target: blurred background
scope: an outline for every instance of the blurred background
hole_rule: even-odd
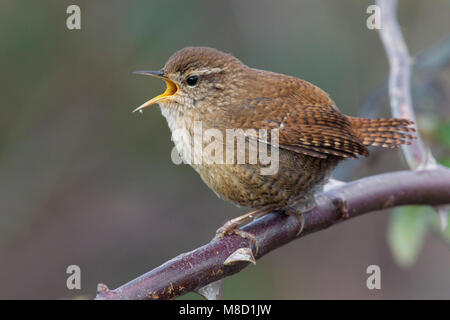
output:
[[[343,112],[350,115],[390,116],[383,85],[388,76],[388,64],[377,32],[366,28],[368,1],[346,0],[271,1],[267,0],[235,1],[24,1],[2,0],[0,4],[1,73],[0,152],[0,299],[53,299],[94,298],[99,281],[114,288],[159,265],[174,256],[202,245],[212,238],[216,229],[229,219],[245,212],[217,198],[189,166],[172,164],[170,154],[173,146],[167,125],[158,107],[149,108],[141,115],[130,111],[164,90],[164,82],[132,74],[133,70],[153,70],[161,68],[172,53],[185,46],[210,46],[233,54],[250,66],[300,77],[317,85],[329,93]],[[225,298],[309,299],[322,298],[394,299],[450,298],[450,231],[440,234],[435,215],[426,208],[404,208],[369,214],[308,236],[272,252],[241,273],[225,280]],[[445,164],[450,164],[450,74],[449,61],[450,1],[415,1],[399,2],[399,18],[411,55],[423,55],[424,60],[417,59],[413,76],[414,98],[422,134],[438,159]],[[344,163],[334,176],[346,180],[407,167],[400,153],[380,151],[370,158]],[[81,266],[82,290],[68,290],[66,268],[73,264]],[[366,268],[373,264],[381,266],[382,290],[368,290]],[[81,30],[68,30],[66,8],[75,2],[81,9]],[[200,298],[193,293],[183,298]]]

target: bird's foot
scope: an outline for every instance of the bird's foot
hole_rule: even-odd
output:
[[[239,229],[239,226],[248,221],[252,219],[258,218],[268,213],[268,210],[264,209],[257,209],[235,218],[228,221],[221,227],[216,231],[216,234],[213,240],[218,240],[223,238],[229,234],[235,234],[245,239],[249,240],[251,245],[254,245],[255,249],[255,255],[258,251],[258,246],[257,239],[255,235],[246,231]]]
[[[300,227],[296,235],[296,237],[300,235],[302,232],[304,227],[305,221],[305,217],[301,210],[298,208],[292,207],[290,206],[285,209],[284,210],[285,214],[290,215],[294,215],[299,222],[300,223]]]
[[[248,239],[252,245],[253,244],[257,249],[257,240],[255,235],[246,231],[239,229],[239,224],[229,223],[232,221],[231,220],[226,223],[220,228],[216,231],[216,234],[213,240],[216,240],[224,238],[227,235],[231,234],[235,234],[245,239]]]

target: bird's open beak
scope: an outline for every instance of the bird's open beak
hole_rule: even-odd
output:
[[[132,111],[135,112],[141,110],[149,106],[162,101],[174,95],[178,90],[178,85],[174,82],[166,77],[163,71],[135,71],[134,74],[138,74],[149,75],[154,77],[159,78],[165,81],[167,87],[164,93],[157,96],[146,102],[134,110]]]

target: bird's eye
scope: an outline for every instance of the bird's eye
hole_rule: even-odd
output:
[[[194,76],[191,76],[186,79],[186,83],[190,86],[192,87],[196,85],[198,82],[198,76],[196,75],[192,75]]]

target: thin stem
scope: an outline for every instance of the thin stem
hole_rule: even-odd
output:
[[[415,122],[417,130],[417,123],[412,103],[410,84],[410,69],[411,59],[398,22],[396,16],[397,0],[378,0],[376,2],[380,9],[381,17],[381,28],[379,32],[382,41],[390,64],[389,85],[389,93],[392,113],[394,117],[410,119]],[[416,168],[419,166],[423,166],[428,162],[434,162],[432,157],[425,147],[418,131],[416,133],[417,139],[412,146],[402,146],[402,151],[410,168]]]

